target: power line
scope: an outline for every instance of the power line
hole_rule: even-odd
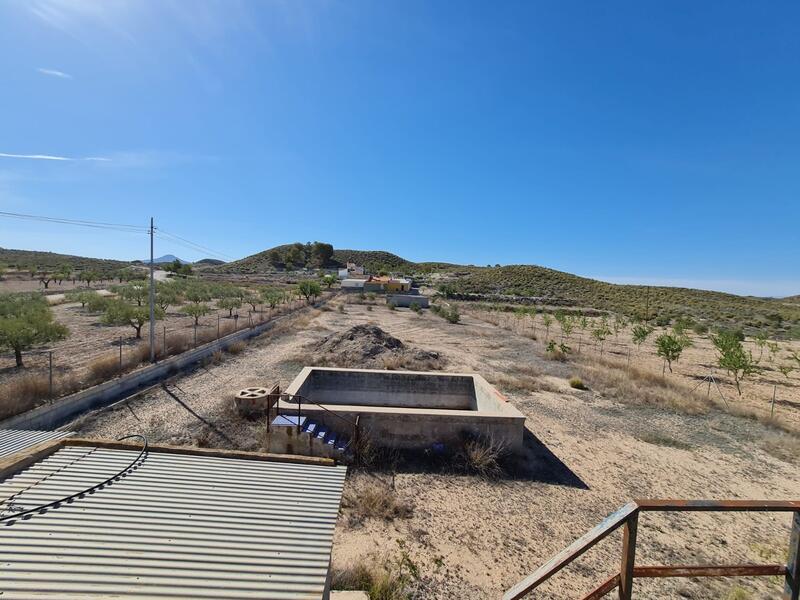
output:
[[[188,249],[222,257],[228,260],[235,260],[235,258],[229,255],[216,251],[175,234],[170,233],[160,228],[156,228],[156,235],[164,240],[184,247]]]
[[[141,226],[127,224],[100,222],[95,221],[71,219],[19,213],[0,211],[0,217],[12,218],[22,220],[61,224],[111,230],[118,231],[136,233],[147,233],[147,229]]]
[[[11,212],[5,211],[0,211],[0,217],[30,221],[77,226],[131,233],[139,233],[150,234],[150,229],[136,225],[64,218]],[[196,252],[204,253],[230,260],[235,260],[235,258],[159,228],[155,228],[155,235],[161,239]]]

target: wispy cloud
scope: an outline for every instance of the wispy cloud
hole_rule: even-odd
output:
[[[37,71],[42,74],[53,77],[64,79],[73,79],[73,76],[67,73],[58,70],[52,69],[42,68],[38,68]]]
[[[20,159],[29,160],[63,161],[91,161],[108,162],[112,159],[105,157],[70,157],[54,155],[38,154],[24,154],[0,153],[0,158]]]

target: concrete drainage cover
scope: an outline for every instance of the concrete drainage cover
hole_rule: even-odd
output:
[[[250,387],[241,390],[238,392],[236,397],[240,399],[260,399],[264,398],[269,394],[269,390],[263,387]]]

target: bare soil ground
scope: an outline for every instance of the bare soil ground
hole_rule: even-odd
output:
[[[260,444],[261,424],[240,419],[232,411],[232,396],[239,388],[278,381],[286,385],[303,365],[292,360],[329,335],[343,332],[356,325],[375,324],[410,347],[440,354],[451,371],[475,371],[494,381],[528,418],[524,469],[497,479],[483,479],[440,464],[375,473],[351,468],[346,485],[347,497],[360,496],[368,485],[394,485],[395,501],[406,508],[384,518],[361,516],[350,502],[342,509],[334,541],[333,568],[389,560],[416,574],[413,585],[417,598],[494,598],[628,500],[636,497],[795,499],[800,495],[800,477],[794,455],[781,459],[766,451],[765,442],[776,433],[764,423],[731,415],[708,405],[694,415],[638,402],[590,380],[587,392],[570,388],[566,380],[585,365],[548,360],[540,343],[466,314],[456,326],[426,311],[420,316],[405,310],[389,310],[384,306],[348,305],[345,311],[304,309],[236,355],[176,379],[164,387],[84,417],[70,425],[82,435],[112,437],[141,431],[156,442],[256,449]],[[639,524],[638,564],[778,562],[785,560],[790,520],[784,515],[721,515],[699,514],[645,515]],[[773,577],[748,580],[637,580],[635,589],[642,598],[724,598],[739,584],[743,598],[780,598],[781,583]],[[612,536],[541,588],[537,598],[570,598],[586,592],[619,568],[620,537]]]

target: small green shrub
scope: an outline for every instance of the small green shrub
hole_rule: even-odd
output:
[[[412,302],[410,305],[410,310],[418,314],[421,313],[421,308],[420,304],[416,302]]]
[[[572,388],[580,390],[587,390],[588,388],[584,383],[581,378],[575,376],[569,379],[569,384]]]

